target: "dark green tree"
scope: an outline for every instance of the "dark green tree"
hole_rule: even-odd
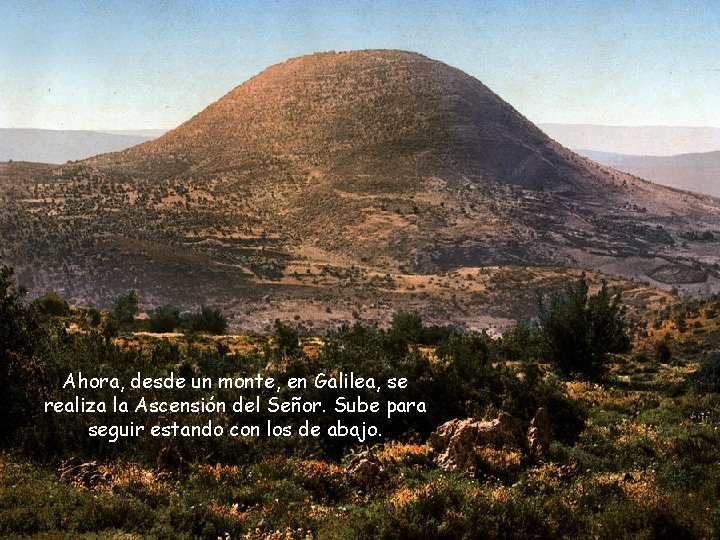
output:
[[[192,332],[205,332],[218,335],[223,334],[227,331],[228,324],[226,319],[219,309],[202,306],[200,313],[191,314],[189,318],[189,327]]]
[[[114,320],[118,325],[126,325],[132,323],[135,317],[139,312],[139,297],[135,291],[131,291],[126,294],[118,296],[115,301],[112,309],[109,315],[109,318]]]
[[[630,350],[630,339],[626,332],[625,309],[622,305],[619,293],[612,296],[609,291],[605,282],[596,294],[591,296],[584,272],[574,285],[568,285],[564,291],[552,295],[548,303],[539,296],[539,329],[540,347],[544,358],[554,363],[561,372],[567,377],[596,378],[604,373],[610,353],[626,352]]]
[[[10,442],[11,438],[20,427],[29,426],[33,423],[33,417],[40,408],[38,404],[42,398],[42,390],[41,385],[44,379],[44,368],[35,355],[36,349],[40,342],[42,333],[33,316],[32,311],[22,300],[26,293],[25,289],[16,286],[12,279],[13,269],[4,265],[0,270],[0,444]]]
[[[60,294],[55,291],[49,291],[37,298],[31,303],[31,307],[39,318],[44,319],[51,317],[57,317],[68,316],[70,313],[70,308],[67,301],[60,296]]]
[[[657,342],[655,346],[655,355],[657,360],[662,363],[670,363],[672,359],[672,348],[671,350],[669,339],[665,339]]]
[[[299,336],[298,332],[290,326],[277,319],[274,321],[274,336],[275,344],[281,356],[289,356],[298,354],[301,350]]]
[[[708,358],[702,361],[698,369],[687,377],[688,382],[692,388],[701,393],[720,393],[720,353],[714,353]]]
[[[503,356],[506,360],[520,360],[527,361],[537,359],[538,355],[539,341],[539,337],[537,325],[527,320],[521,320],[503,336],[500,345],[500,349]]]
[[[177,307],[171,306],[162,306],[149,312],[149,328],[151,332],[162,333],[171,332],[181,325],[180,311]]]
[[[102,320],[102,316],[100,312],[95,308],[87,308],[85,311],[85,317],[88,323],[91,327],[96,328],[101,324]]]
[[[423,338],[424,330],[421,316],[417,313],[401,311],[398,311],[393,314],[390,331],[393,334],[409,343],[420,343]]]

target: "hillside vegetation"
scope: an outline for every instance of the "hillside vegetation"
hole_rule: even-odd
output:
[[[152,322],[133,319],[137,298],[124,294],[108,314],[70,307],[53,293],[27,304],[8,269],[2,270],[2,406],[3,453],[0,457],[0,533],[5,537],[35,535],[39,537],[210,538],[391,538],[560,537],[712,538],[720,532],[720,514],[714,502],[720,494],[718,417],[720,356],[712,351],[718,342],[718,301],[670,306],[651,320],[629,322],[626,308],[608,290],[587,290],[584,277],[546,297],[537,319],[519,324],[500,340],[454,328],[425,325],[417,315],[398,311],[386,331],[359,323],[319,338],[300,338],[291,325],[277,322],[273,336],[211,336],[188,326],[191,317],[180,318],[176,333],[156,334],[140,331]],[[148,376],[273,376],[282,381],[322,371],[345,371],[386,382],[392,377],[407,377],[411,382],[401,397],[427,403],[427,412],[391,416],[366,414],[361,419],[381,426],[383,436],[360,443],[351,437],[117,438],[87,436],[90,425],[127,423],[121,413],[42,414],[42,401],[71,399],[74,390],[61,390],[68,373],[125,377],[140,372]],[[453,472],[441,469],[427,437],[440,423],[453,418],[492,418],[503,411],[526,427],[540,405],[550,411],[551,445],[542,456],[509,446],[477,445],[471,469]],[[558,351],[556,328],[566,324],[588,333],[576,343],[564,341],[565,351],[580,351],[570,368]],[[139,412],[131,416],[137,425],[198,420],[189,412],[156,417]],[[202,415],[219,424],[243,424],[249,412]],[[369,477],[356,475],[352,464],[365,455],[379,468]],[[605,342],[605,352],[593,360],[579,349],[594,338]],[[302,414],[323,427],[339,420],[332,413]],[[110,400],[110,388],[84,390],[85,399]],[[171,390],[149,389],[141,394],[159,400],[172,398]],[[296,422],[296,413],[267,417],[274,422]],[[689,327],[695,330],[693,351],[682,340]],[[222,390],[215,399],[236,397],[240,390]],[[192,390],[195,399],[208,398],[208,391]],[[312,390],[308,390],[307,399],[328,399]],[[632,329],[635,352],[626,351]],[[132,391],[123,397],[133,401],[140,391]],[[376,393],[360,391],[367,401]],[[348,391],[336,390],[331,399]]]

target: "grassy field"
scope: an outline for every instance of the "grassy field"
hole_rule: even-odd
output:
[[[567,537],[714,538],[720,530],[720,470],[719,395],[694,393],[684,382],[696,366],[682,361],[664,364],[630,355],[615,356],[606,380],[600,383],[572,381],[564,383],[570,398],[586,412],[585,427],[573,443],[554,441],[546,458],[533,461],[518,452],[479,448],[481,466],[473,473],[448,473],[434,467],[428,447],[422,441],[386,442],[372,449],[387,472],[379,484],[371,487],[355,483],[344,467],[358,447],[333,460],[294,452],[249,454],[235,463],[193,462],[185,474],[160,474],[152,464],[118,459],[97,463],[104,481],[90,488],[79,479],[61,480],[53,467],[10,453],[0,456],[0,532],[4,537],[81,538],[472,538],[479,534],[494,537]]]

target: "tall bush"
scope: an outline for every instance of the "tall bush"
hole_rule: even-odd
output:
[[[567,377],[596,378],[604,373],[610,353],[630,351],[630,344],[625,317],[625,308],[621,304],[620,294],[611,295],[604,280],[600,291],[593,295],[589,295],[589,288],[584,272],[574,285],[569,285],[562,291],[551,296],[548,303],[540,296],[539,301],[539,334],[542,352],[545,358],[554,363],[561,372]]]

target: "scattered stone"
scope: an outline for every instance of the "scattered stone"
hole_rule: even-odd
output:
[[[95,461],[82,463],[79,459],[73,457],[66,460],[61,461],[58,471],[61,480],[72,484],[79,489],[86,489],[90,490],[107,485],[112,481],[112,475],[108,472],[103,473],[99,468]]]
[[[497,419],[489,420],[476,420],[472,418],[451,420],[438,427],[436,431],[429,436],[428,443],[435,454],[434,462],[446,471],[475,471],[477,464],[477,446],[490,446],[496,449],[517,449],[525,452],[527,448],[527,441],[518,422],[506,413],[500,413]]]
[[[353,457],[346,467],[346,471],[352,481],[366,488],[375,486],[383,482],[385,478],[385,472],[384,468],[377,458],[368,449]]]
[[[549,414],[545,407],[540,407],[537,410],[530,424],[527,435],[529,452],[532,457],[541,457],[547,454],[551,440],[551,426]]]

